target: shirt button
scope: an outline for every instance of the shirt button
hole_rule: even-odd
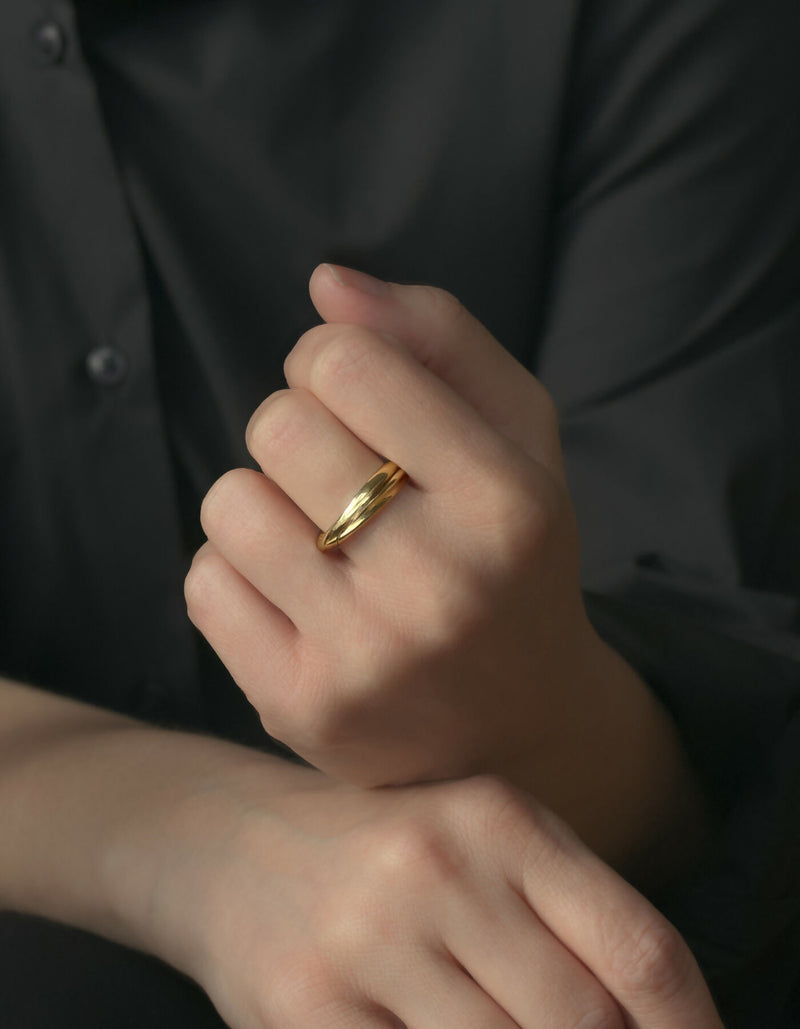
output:
[[[44,20],[35,25],[32,32],[32,37],[38,61],[44,65],[54,65],[60,63],[64,58],[67,42],[66,35],[63,29],[55,20]]]
[[[86,358],[86,368],[89,378],[98,385],[106,387],[113,387],[121,384],[127,376],[129,368],[129,360],[123,351],[107,345],[102,345],[89,352]]]

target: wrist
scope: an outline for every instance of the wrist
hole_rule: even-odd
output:
[[[163,779],[142,817],[118,824],[109,839],[104,862],[104,878],[114,911],[128,936],[127,942],[155,955],[205,985],[214,963],[215,927],[221,907],[219,898],[230,888],[235,874],[235,841],[255,810],[263,821],[268,821],[270,812],[291,803],[291,795],[318,784],[321,774],[225,741],[170,733],[169,744],[177,760],[172,761],[172,774]]]
[[[500,756],[492,769],[535,796],[562,816],[605,861],[646,886],[655,885],[695,859],[705,840],[706,815],[703,790],[685,754],[677,727],[647,684],[621,656],[602,640],[588,623],[575,642],[561,648],[561,659],[550,688],[551,701],[528,741],[511,754]]]

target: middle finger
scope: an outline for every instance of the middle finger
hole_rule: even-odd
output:
[[[246,437],[249,451],[267,476],[321,529],[326,529],[338,518],[353,496],[378,469],[384,460],[350,431],[311,393],[303,389],[288,389],[275,392],[262,403],[250,420]]]

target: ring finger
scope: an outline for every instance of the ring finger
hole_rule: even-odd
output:
[[[263,402],[252,417],[247,430],[247,448],[268,477],[322,530],[328,529],[341,514],[354,495],[379,468],[384,459],[359,439],[310,392],[303,389],[288,389],[274,393]],[[352,544],[348,544],[347,555],[352,556]]]

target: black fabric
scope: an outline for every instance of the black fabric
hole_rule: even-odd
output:
[[[671,711],[715,802],[721,831],[706,866],[659,900],[691,942],[734,1027],[798,1025],[800,848],[800,404],[800,9],[794,0],[536,0],[419,0],[382,6],[357,0],[93,2],[5,0],[0,10],[0,671],[167,724],[206,727],[256,744],[263,739],[257,717],[196,639],[185,617],[181,590],[203,492],[226,467],[247,462],[242,431],[255,404],[281,383],[281,361],[297,336],[316,320],[306,294],[307,275],[320,260],[340,261],[395,280],[433,282],[451,290],[551,389],[559,405],[570,485],[581,525],[587,606],[600,632],[640,669]],[[124,355],[109,384],[91,373],[100,346]]]
[[[122,1029],[224,1029],[224,1025],[208,998],[194,983],[153,958],[70,927],[12,913],[0,913],[0,953],[3,957],[0,979],[0,1025],[5,1029]]]

